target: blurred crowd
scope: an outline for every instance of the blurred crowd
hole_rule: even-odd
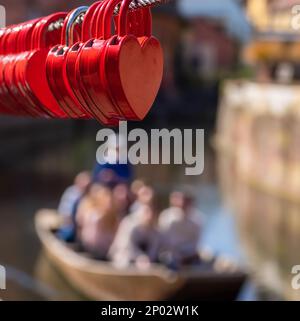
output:
[[[107,163],[101,165],[97,164],[92,174],[88,172],[82,172],[76,177],[73,185],[66,190],[61,199],[58,211],[63,218],[62,228],[58,232],[58,236],[65,241],[76,245],[77,250],[86,252],[95,259],[112,261],[116,266],[124,267],[133,264],[141,268],[149,267],[151,263],[161,263],[174,270],[180,269],[182,266],[199,263],[198,248],[201,231],[201,214],[194,205],[194,199],[192,193],[184,188],[171,192],[169,198],[169,207],[161,211],[159,207],[158,196],[155,190],[143,180],[133,180],[132,170],[130,164],[114,165]],[[119,148],[111,147],[118,152]]]

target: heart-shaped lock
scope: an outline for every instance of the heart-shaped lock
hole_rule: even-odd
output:
[[[99,113],[104,114],[108,117],[114,119],[114,123],[117,124],[116,120],[124,118],[120,110],[116,108],[107,96],[103,86],[103,73],[100,69],[100,62],[103,56],[105,40],[103,39],[101,29],[96,33],[96,38],[92,38],[83,45],[82,49],[77,58],[77,72],[76,76],[77,80],[81,85],[81,90],[85,92],[93,104],[93,110],[96,118]],[[105,1],[98,6],[95,12],[94,19],[102,27],[103,14],[106,7],[111,5],[111,1]]]
[[[17,38],[22,29],[22,25],[17,25],[13,27],[7,38],[5,46],[6,46],[6,53],[11,53],[11,54],[19,52],[18,51],[17,47],[18,43]]]
[[[162,51],[159,41],[152,36],[152,19],[150,9],[129,10],[131,0],[103,0],[93,4],[87,11],[82,23],[81,38],[77,36],[80,32],[79,25],[67,31],[69,19],[73,12],[69,14],[66,20],[66,13],[60,13],[5,28],[0,30],[0,110],[4,113],[36,117],[75,118],[89,118],[93,117],[105,125],[110,126],[118,125],[119,120],[142,120],[146,116],[155,100],[161,82],[163,70],[163,58]],[[64,28],[56,28],[57,23],[64,20]],[[120,3],[119,16],[114,16],[115,9]],[[69,35],[74,35],[74,41],[69,42],[65,39]],[[111,21],[115,22],[115,35],[111,31]],[[69,46],[75,41],[73,47]]]
[[[44,17],[32,22],[29,26],[28,32],[22,35],[24,41],[24,45],[28,51],[21,53],[16,61],[14,71],[14,81],[16,85],[16,89],[18,93],[23,99],[23,108],[29,109],[29,113],[33,116],[38,117],[42,116],[45,117],[49,117],[50,115],[49,111],[42,104],[38,99],[31,91],[27,83],[24,72],[26,69],[26,63],[30,58],[32,54],[39,49],[48,48],[55,39],[49,37],[48,33],[46,33],[47,28],[46,24],[50,21],[58,18],[58,17],[62,18],[61,12],[59,15],[55,14],[48,17]],[[46,31],[41,35],[44,37],[41,39],[38,38],[38,31],[43,29]]]
[[[32,36],[34,29],[35,25],[43,18],[39,18],[30,21],[25,24],[20,32],[19,41],[18,52],[23,52],[28,51],[32,49],[31,44],[32,46]]]
[[[79,69],[77,75],[77,80],[81,79],[82,84],[98,109],[110,116],[119,119],[127,119],[118,105],[115,105],[110,96],[108,91],[105,71],[104,63],[105,65],[105,56],[108,42],[112,40],[115,36],[110,35],[105,39],[103,39],[103,22],[105,19],[105,27],[110,29],[111,23],[111,17],[116,4],[110,1],[103,5],[97,8],[97,24],[102,26],[101,32],[97,34],[97,39],[90,39],[83,47],[78,57],[79,65]],[[150,10],[141,9],[135,12],[131,12],[129,16],[129,23],[131,26],[131,32],[136,35],[145,32],[145,19],[148,24],[151,19]],[[118,17],[114,19],[116,24],[118,21]],[[108,16],[104,17],[105,9]]]
[[[88,7],[84,6],[85,7],[80,7],[70,12],[66,18],[64,24],[62,31],[62,38],[61,45],[57,45],[49,51],[46,62],[46,72],[49,85],[56,99],[61,107],[70,118],[91,118],[91,116],[85,111],[75,95],[69,83],[66,68],[66,60],[67,54],[70,49],[70,45],[72,45],[80,39],[74,39],[75,23],[78,17],[87,11]]]
[[[111,119],[105,115],[102,111],[97,110],[92,100],[89,96],[85,89],[82,85],[81,81],[81,77],[77,78],[77,72],[78,66],[77,61],[83,47],[84,43],[82,42],[78,42],[73,45],[67,53],[66,60],[66,73],[71,87],[76,97],[87,113],[91,115],[103,124],[107,126],[113,126],[118,124],[118,120]],[[85,15],[82,27],[82,39],[89,39],[90,36],[95,36],[97,30],[92,29],[89,28],[94,15],[96,14],[98,6],[102,6],[108,0],[104,0],[96,3],[91,6]]]
[[[81,42],[84,43],[90,39],[94,38],[96,34],[98,26],[95,23],[95,16],[97,16],[99,8],[106,0],[102,0],[100,1],[94,2],[89,8],[87,12],[84,17],[84,19],[82,25]]]
[[[111,92],[111,96],[125,113],[130,115],[130,119],[139,120],[143,120],[148,113],[154,102],[161,84],[163,73],[163,54],[161,46],[158,40],[149,34],[144,37],[140,42],[136,36],[128,35],[127,16],[130,0],[124,0],[121,6],[120,13],[118,38],[114,42],[109,45],[105,63],[107,78]],[[116,4],[119,1],[115,0]]]
[[[19,89],[17,85],[19,81],[16,77],[16,66],[18,62],[23,56],[23,54],[16,54],[11,57],[11,59],[4,69],[3,73],[5,85],[7,89],[7,92],[15,102],[16,101],[17,105],[15,105],[16,112],[20,115],[25,115],[36,116],[37,114],[32,112],[32,108],[28,108],[28,103],[27,99]],[[15,48],[17,52],[23,52],[29,49],[27,40],[31,35],[34,27],[40,19],[35,19],[23,24],[18,27],[19,32],[15,34],[15,42],[19,45]]]
[[[49,45],[53,45],[54,42],[58,43],[62,32],[53,31],[56,36],[50,34],[53,32],[48,32],[49,25],[55,21],[66,18],[67,13],[56,13],[58,14],[51,15],[40,20],[35,27],[32,36],[32,47],[34,50],[30,51],[28,55],[21,60],[16,67],[16,74],[20,81],[19,86],[22,91],[30,100],[33,104],[34,108],[33,111],[37,112],[39,115],[48,116],[56,118],[67,118],[66,114],[60,107],[52,93],[49,87],[45,71],[45,64],[49,49]]]
[[[18,40],[19,45],[18,48],[18,52],[21,52],[17,57],[13,66],[12,72],[13,73],[7,76],[11,79],[10,84],[10,88],[14,95],[21,104],[23,109],[32,117],[39,117],[40,114],[37,109],[34,103],[26,93],[24,89],[20,85],[22,81],[19,77],[17,66],[20,60],[21,61],[28,58],[33,47],[32,45],[33,33],[37,24],[43,18],[38,18],[40,19],[35,19],[30,21],[23,25],[19,35]]]
[[[8,46],[10,35],[13,34],[13,30],[15,26],[16,25],[12,25],[12,26],[6,28],[6,31],[5,29],[4,33],[1,38],[1,54],[3,54],[3,55],[11,53],[10,48],[9,44]]]
[[[21,109],[19,105],[19,103],[12,94],[9,87],[9,83],[10,79],[6,77],[10,72],[12,69],[16,55],[12,54],[6,54],[2,56],[0,70],[0,97],[1,101],[4,105],[8,107],[9,111],[10,109],[13,114],[18,114],[17,110],[19,110],[19,114],[23,114]],[[9,47],[5,49],[9,52],[13,52],[11,45],[12,42],[17,38],[18,34],[17,32],[12,32],[9,37],[9,41],[7,41],[7,46]]]
[[[18,115],[31,115],[31,113],[26,107],[24,103],[24,99],[18,95],[18,91],[16,85],[14,76],[14,72],[16,64],[20,56],[20,54],[12,54],[6,56],[7,60],[7,62],[4,67],[2,71],[2,74],[4,83],[3,88],[5,88],[5,95],[7,96],[5,100],[10,100],[12,104],[10,105]]]
[[[2,55],[0,61],[0,92],[1,110],[2,110],[7,114],[17,115],[18,114],[16,110],[19,109],[18,103],[17,102],[10,94],[6,85],[4,76],[6,68],[11,62],[14,57],[13,55]]]

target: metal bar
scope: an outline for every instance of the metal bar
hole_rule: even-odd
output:
[[[143,7],[147,7],[149,6],[151,7],[159,5],[165,4],[171,1],[172,0],[133,0],[130,6],[130,9],[133,10],[138,9]],[[115,9],[115,14],[118,14],[119,7]]]
[[[165,4],[170,2],[174,0],[133,0],[130,6],[130,10],[136,10],[145,7],[152,7]],[[62,28],[64,21],[65,20],[61,19],[49,25],[48,31],[51,31],[56,30]],[[77,18],[76,24],[81,24],[84,18],[84,13]],[[115,10],[115,15],[117,15],[119,11],[119,6],[117,6]]]

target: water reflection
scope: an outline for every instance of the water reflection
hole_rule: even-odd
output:
[[[255,278],[261,287],[269,290],[280,298],[291,300],[300,300],[299,291],[294,290],[291,284],[293,276],[292,268],[300,262],[298,251],[300,223],[299,186],[299,114],[298,105],[290,102],[299,94],[297,85],[289,86],[281,86],[273,82],[264,87],[261,83],[249,82],[231,82],[225,84],[223,102],[220,106],[216,144],[218,152],[218,159],[217,164],[219,181],[224,201],[233,211],[236,216],[241,242],[254,272]],[[259,99],[265,101],[262,107]],[[284,97],[279,103],[278,97]]]
[[[45,253],[42,251],[36,263],[35,268],[34,274],[35,278],[44,284],[51,286],[52,291],[52,295],[46,299],[50,300],[61,300],[65,301],[84,300],[86,299],[76,291],[64,278],[60,273],[52,264],[48,259]]]

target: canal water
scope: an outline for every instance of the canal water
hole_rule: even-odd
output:
[[[0,291],[0,298],[6,300],[49,300],[58,299],[71,300],[80,298],[47,261],[43,254],[34,229],[34,215],[40,208],[56,208],[63,190],[70,185],[75,174],[81,170],[93,168],[97,145],[95,141],[97,126],[93,125],[88,130],[86,125],[77,127],[71,124],[66,135],[54,142],[44,141],[48,145],[36,153],[32,153],[32,149],[22,151],[28,156],[25,161],[21,154],[19,160],[15,161],[13,166],[6,165],[1,167],[0,226],[0,264],[6,267],[7,273],[7,291]],[[197,204],[204,215],[205,226],[200,245],[216,254],[231,258],[241,263],[246,263],[246,259],[240,246],[239,237],[234,218],[230,210],[223,205],[216,174],[216,159],[214,150],[210,146],[211,135],[207,134],[205,154],[205,170],[203,175],[196,177],[188,177],[184,175],[184,166],[139,166],[135,168],[136,176],[145,178],[149,181],[162,193],[166,195],[173,187],[185,184],[191,185],[197,196]],[[243,300],[257,300],[257,292],[253,284],[249,283],[245,286],[238,299]]]

